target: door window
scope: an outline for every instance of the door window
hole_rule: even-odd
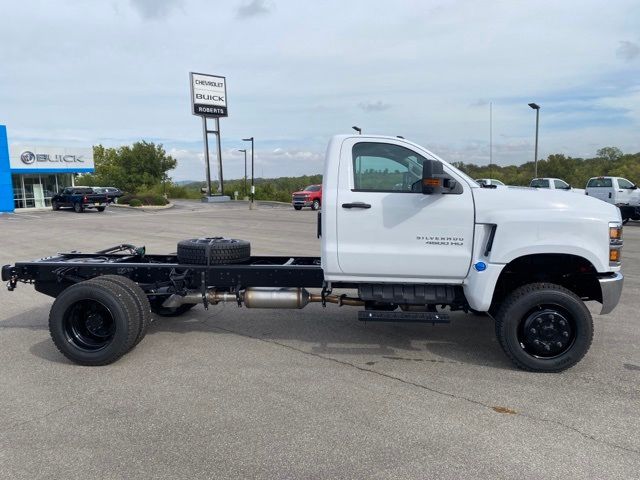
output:
[[[623,178],[619,178],[618,181],[618,185],[620,189],[632,189],[634,186],[635,185],[631,182]]]
[[[555,188],[558,189],[562,189],[569,190],[570,188],[569,184],[561,180],[555,179],[554,182]]]
[[[352,151],[353,157],[354,191],[399,192],[415,192],[419,188],[422,177],[422,166],[425,158],[411,150],[397,145],[382,143],[363,142],[355,144]]]

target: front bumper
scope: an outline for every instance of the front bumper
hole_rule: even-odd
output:
[[[292,205],[295,206],[305,207],[309,207],[313,205],[313,202],[311,201],[297,201],[297,200],[292,202]]]
[[[610,313],[615,308],[619,301],[622,291],[624,279],[623,275],[617,271],[612,276],[602,277],[598,279],[601,288],[602,298],[602,308],[600,313],[601,315]]]

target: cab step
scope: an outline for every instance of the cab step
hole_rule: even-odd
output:
[[[439,323],[450,323],[449,315],[435,312],[415,312],[393,311],[363,310],[358,312],[358,320],[365,322],[401,322],[424,323],[430,323],[434,324]]]

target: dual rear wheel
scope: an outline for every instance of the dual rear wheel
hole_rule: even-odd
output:
[[[70,286],[57,297],[51,309],[49,319],[49,330],[54,343],[60,352],[69,359],[77,364],[91,366],[106,365],[112,363],[133,348],[143,339],[152,320],[150,305],[146,295],[138,285],[128,278],[116,275],[105,275]]]

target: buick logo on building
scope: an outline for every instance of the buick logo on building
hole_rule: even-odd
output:
[[[29,165],[34,163],[36,159],[36,157],[34,153],[30,151],[25,151],[21,153],[20,158],[23,163]]]

